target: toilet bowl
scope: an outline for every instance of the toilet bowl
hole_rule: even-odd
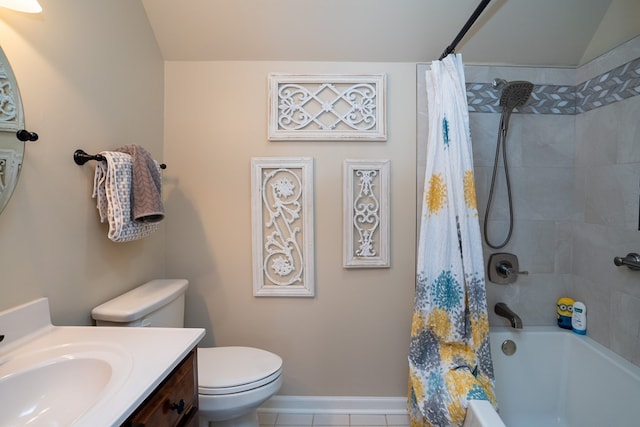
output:
[[[282,384],[282,360],[278,355],[261,349],[249,347],[214,347],[212,348],[198,348],[198,369],[199,417],[200,427],[210,426],[221,427],[258,427],[257,408],[279,390]],[[184,294],[188,285],[187,281],[182,279],[170,280],[152,280],[93,309],[92,314],[97,326],[137,326],[184,327]]]
[[[208,426],[208,421],[212,421],[214,426],[252,427],[258,425],[256,410],[259,406],[279,390],[282,383],[282,359],[278,356],[264,350],[248,347],[217,347],[198,349],[199,407],[201,414],[201,427]]]

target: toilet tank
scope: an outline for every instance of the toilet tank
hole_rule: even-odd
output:
[[[189,282],[184,279],[160,279],[150,281],[132,290],[94,308],[91,312],[97,326],[120,326],[137,327],[141,326],[164,327],[175,327],[180,328],[184,326],[184,318],[185,292]]]

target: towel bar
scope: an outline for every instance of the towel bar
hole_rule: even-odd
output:
[[[83,165],[87,162],[91,160],[102,161],[106,159],[101,154],[91,155],[87,153],[81,149],[77,149],[73,155],[74,162],[78,165]],[[163,163],[159,165],[161,169],[165,169],[168,167]]]

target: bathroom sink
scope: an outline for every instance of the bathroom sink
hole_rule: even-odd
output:
[[[60,345],[23,353],[19,351],[9,357],[0,360],[0,389],[2,396],[0,400],[0,425],[22,426],[31,425],[70,425],[110,392],[115,392],[122,380],[129,372],[131,363],[126,353],[120,348],[99,343],[85,343]]]
[[[91,326],[55,326],[51,323],[48,298],[41,298],[0,312],[0,426],[60,426],[89,427],[122,425],[127,419],[198,343],[204,335],[204,329],[95,327]]]

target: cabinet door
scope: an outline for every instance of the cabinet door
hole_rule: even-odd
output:
[[[197,386],[197,356],[195,348],[172,372],[123,425],[129,427],[168,427],[197,425],[197,420],[198,391]]]
[[[199,425],[198,409],[196,407],[192,407],[192,409],[189,414],[185,415],[182,419],[179,425],[179,427],[198,427]]]

